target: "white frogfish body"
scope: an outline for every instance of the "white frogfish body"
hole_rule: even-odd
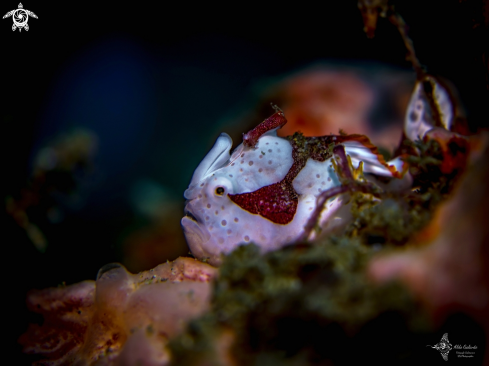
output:
[[[189,188],[184,193],[187,202],[181,223],[190,249],[194,256],[215,265],[220,264],[222,254],[227,254],[239,245],[252,242],[260,246],[264,252],[276,249],[299,238],[304,232],[304,226],[317,206],[317,198],[321,193],[341,184],[332,162],[331,146],[342,144],[354,165],[364,162],[364,172],[393,177],[399,177],[404,164],[399,160],[386,164],[366,137],[357,135],[341,136],[307,137],[298,134],[288,138],[277,137],[276,130],[286,122],[282,112],[277,112],[243,137],[244,141],[230,154],[232,141],[228,134],[222,133],[212,148],[194,172]],[[326,203],[320,215],[319,222],[324,232],[342,223],[342,216],[337,214],[343,203],[339,196]]]
[[[444,129],[450,131],[453,125],[455,113],[453,104],[448,91],[432,76],[425,76],[423,80],[417,81],[406,112],[404,124],[404,130],[406,137],[413,141],[424,138],[426,133],[438,125]]]

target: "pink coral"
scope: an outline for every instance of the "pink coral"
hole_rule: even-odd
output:
[[[131,274],[123,267],[117,264],[112,264],[101,269],[97,281],[86,281],[65,287],[30,291],[27,301],[30,310],[41,314],[45,317],[42,326],[31,324],[28,330],[19,340],[24,347],[24,352],[42,355],[45,359],[40,364],[53,366],[77,364],[98,365],[131,365],[141,361],[145,365],[166,365],[170,359],[165,347],[167,340],[182,331],[188,320],[201,314],[208,309],[211,290],[211,281],[216,275],[216,269],[210,265],[188,258],[180,258],[172,262],[168,262],[148,271],[137,274]]]

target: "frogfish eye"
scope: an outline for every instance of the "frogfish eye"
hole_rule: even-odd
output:
[[[224,190],[225,191],[223,187],[217,187],[215,191],[216,195],[222,196],[224,194]]]

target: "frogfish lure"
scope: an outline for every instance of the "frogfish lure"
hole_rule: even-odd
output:
[[[188,188],[184,193],[186,199],[185,214],[181,222],[190,250],[196,258],[207,259],[211,264],[219,265],[222,253],[226,254],[241,244],[251,242],[259,245],[264,252],[276,249],[301,237],[304,233],[304,226],[316,208],[318,195],[325,191],[342,184],[334,165],[334,149],[343,145],[345,153],[350,156],[352,165],[357,166],[363,161],[363,172],[388,177],[401,178],[407,168],[400,158],[387,163],[365,135],[333,135],[318,137],[305,137],[297,133],[286,138],[277,136],[277,130],[287,122],[282,111],[278,111],[243,136],[243,142],[230,154],[232,139],[225,132],[220,135],[212,148],[195,170]],[[340,195],[325,204],[318,221],[323,231],[328,231],[341,224],[345,220],[339,212],[344,205]]]

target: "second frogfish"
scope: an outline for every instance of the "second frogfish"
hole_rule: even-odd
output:
[[[222,254],[227,254],[239,245],[254,242],[265,252],[273,250],[304,237],[305,227],[312,214],[317,211],[318,199],[322,193],[340,186],[344,183],[338,171],[338,157],[335,153],[339,147],[348,158],[350,167],[363,167],[363,173],[402,180],[408,168],[406,163],[399,157],[387,163],[365,135],[333,135],[318,137],[305,137],[299,134],[285,138],[277,136],[276,131],[287,122],[282,111],[278,111],[243,136],[243,141],[231,154],[232,140],[225,132],[220,135],[212,148],[195,170],[188,188],[184,193],[186,199],[185,214],[181,221],[185,236],[193,256],[219,266]],[[345,223],[349,215],[341,195],[336,195],[321,205],[318,221],[323,233]],[[422,138],[431,122],[422,120],[430,115],[420,110],[427,105],[418,106],[423,99],[419,92],[414,94],[410,106],[416,106],[419,117],[414,121],[406,120],[405,133],[412,136],[418,132],[422,134],[417,138]],[[316,232],[310,232],[305,239],[312,239]],[[447,93],[443,88],[442,93],[442,97]]]

